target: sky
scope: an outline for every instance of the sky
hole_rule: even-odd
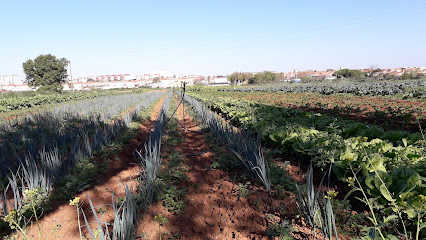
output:
[[[318,1],[220,0],[174,1],[170,0],[130,1],[87,0],[59,1],[0,0],[0,75],[14,74],[25,79],[21,64],[42,54],[52,54],[59,58],[71,60],[73,77],[109,74],[142,74],[148,71],[170,71],[176,73],[211,75],[223,75],[238,71],[256,72],[266,70],[284,72],[294,69],[309,70],[337,69],[342,66],[360,69],[374,65],[380,68],[418,66],[426,66],[426,1],[361,0],[355,1]]]

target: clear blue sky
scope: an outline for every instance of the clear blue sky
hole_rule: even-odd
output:
[[[294,68],[319,70],[344,66],[351,68],[366,68],[373,64],[379,67],[426,66],[426,0],[410,1],[342,1],[295,1],[241,0],[153,1],[86,1],[18,1],[0,0],[0,75],[16,74],[23,78],[22,63],[41,54],[51,54],[71,60],[74,76],[123,73],[140,74],[146,71],[166,70],[181,73],[192,73],[209,75],[230,73],[234,71],[289,71]]]

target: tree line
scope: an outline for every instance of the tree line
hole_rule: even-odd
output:
[[[279,81],[283,80],[282,73],[276,73],[269,71],[262,71],[264,72],[255,73],[255,74],[247,72],[235,72],[228,76],[228,81],[232,83],[230,84],[236,85],[241,83],[246,82],[250,84],[266,83],[270,82]]]

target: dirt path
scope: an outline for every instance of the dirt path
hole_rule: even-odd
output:
[[[147,239],[159,239],[158,224],[152,220],[158,214],[163,214],[169,221],[161,228],[163,233],[167,232],[170,240],[172,235],[180,239],[269,239],[266,232],[267,228],[267,220],[264,212],[280,208],[280,203],[268,195],[263,188],[249,185],[250,193],[247,197],[240,196],[238,184],[232,181],[229,173],[222,170],[208,168],[215,161],[217,156],[212,152],[212,146],[206,143],[203,135],[187,131],[183,135],[185,142],[176,145],[174,149],[166,148],[164,152],[176,150],[182,155],[205,153],[201,155],[183,157],[185,166],[189,169],[186,173],[188,180],[181,182],[180,187],[187,188],[186,205],[183,211],[179,214],[170,213],[159,203],[151,207],[139,223],[138,233],[145,235]],[[182,119],[182,105],[175,115],[188,130],[199,130],[192,118],[187,115]],[[165,158],[163,165],[169,161]]]
[[[110,157],[113,161],[109,162],[108,172],[99,176],[99,183],[85,191],[90,197],[95,206],[100,206],[104,204],[111,204],[112,200],[111,195],[112,191],[117,196],[124,196],[123,184],[133,184],[134,188],[136,185],[135,179],[138,177],[140,168],[137,163],[134,162],[132,154],[135,148],[145,141],[149,133],[153,126],[152,120],[156,119],[164,101],[164,96],[155,106],[151,113],[151,120],[144,121],[139,127],[139,133],[135,138],[131,139],[130,143],[122,147],[119,153]],[[70,206],[68,202],[59,201],[61,202],[53,202],[49,211],[44,213],[40,222],[43,231],[44,239],[80,239],[78,227],[77,214],[76,210],[74,206]],[[94,225],[94,219],[89,209],[90,207],[85,193],[82,193],[75,197],[80,197],[83,201],[83,209],[89,219],[89,223]],[[39,232],[34,222],[28,229],[28,235],[30,239],[39,239]],[[105,211],[102,218],[108,222],[113,219],[113,212],[111,207],[107,206],[101,206]],[[83,233],[87,232],[85,228],[82,228]]]

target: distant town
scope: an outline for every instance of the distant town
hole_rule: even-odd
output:
[[[180,87],[183,81],[189,86],[195,85],[218,86],[222,86],[229,85],[228,76],[205,76],[189,74],[178,74],[167,71],[160,71],[158,72],[146,72],[141,75],[122,74],[108,75],[98,75],[72,78],[69,76],[67,82],[64,86],[64,90],[81,90],[102,89],[125,88],[135,88],[142,87],[161,88]],[[332,80],[336,78],[333,74],[336,70],[332,69],[328,69],[324,71],[314,70],[304,70],[294,69],[290,72],[273,72],[280,76],[280,81],[300,81],[300,79],[309,78],[313,80]],[[26,91],[35,90],[35,88],[27,84],[24,79],[20,79],[17,75],[0,75],[0,91],[4,92],[11,91]],[[394,68],[381,69],[372,67],[368,69],[359,69],[369,75],[382,75],[399,77],[408,72],[415,72],[419,74],[426,75],[426,67],[416,67]],[[346,68],[340,66],[340,70]]]

